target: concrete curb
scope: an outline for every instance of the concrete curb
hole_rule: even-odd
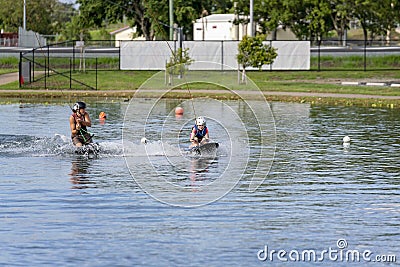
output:
[[[361,86],[383,86],[396,87],[400,87],[400,83],[394,82],[341,82],[341,85]]]

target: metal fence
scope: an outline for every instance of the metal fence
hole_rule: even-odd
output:
[[[20,52],[20,87],[55,89],[90,89],[94,90],[98,89],[98,71],[113,70],[119,70],[120,61],[119,54],[119,48],[113,48],[109,47],[109,42],[102,42],[96,41],[83,44],[78,41],[70,41],[36,48],[28,52]],[[88,82],[82,82],[82,76],[86,74],[91,76]],[[106,44],[105,48],[102,44]]]
[[[6,37],[4,38],[0,38],[0,46],[3,47],[17,47],[18,45],[18,38],[10,38]]]
[[[59,88],[82,89],[98,89],[98,71],[121,70],[121,47],[115,47],[115,41],[94,40],[85,42],[83,47],[77,46],[80,41],[72,41],[54,44],[43,47],[33,49],[28,52],[19,52],[20,62],[20,77],[21,87]],[[400,44],[381,41],[348,40],[344,43],[337,40],[324,40],[311,43],[310,52],[310,71],[364,71],[387,70],[400,70]],[[96,77],[83,84],[80,78],[87,73]],[[170,48],[175,49],[180,46],[177,42],[171,41]],[[149,41],[131,41],[135,42],[145,42],[150,45]],[[139,50],[134,52],[139,54],[144,51]],[[152,58],[157,58],[156,52]]]
[[[345,70],[364,71],[387,70],[400,70],[400,47],[398,42],[394,42],[363,40],[349,40],[341,42],[337,40],[321,40],[323,41],[313,43],[311,49],[311,70],[325,71],[330,70],[337,70],[341,71]]]

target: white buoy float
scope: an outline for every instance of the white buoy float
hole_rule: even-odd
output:
[[[351,140],[349,136],[345,136],[344,138],[343,136],[343,147],[345,148],[349,148],[350,146],[350,142]]]

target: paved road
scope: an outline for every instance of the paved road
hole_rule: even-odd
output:
[[[0,85],[2,85],[16,81],[18,81],[18,73],[7,73],[9,74],[4,74],[0,75]]]

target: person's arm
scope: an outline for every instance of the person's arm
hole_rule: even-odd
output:
[[[207,128],[206,133],[204,137],[204,138],[207,142],[209,139],[209,133]]]
[[[70,120],[69,118],[71,133],[74,134],[78,134],[79,132],[78,128],[77,130],[76,127],[79,124],[75,124],[75,120],[73,116],[70,116]]]
[[[85,126],[91,127],[91,120],[89,114],[89,113],[86,112],[85,115]]]
[[[84,126],[91,127],[91,120],[89,115],[86,111],[84,115],[85,119],[86,120],[80,120],[80,119],[78,120],[81,125]]]
[[[195,141],[195,137],[196,131],[193,127],[190,137],[190,141],[193,142]]]
[[[202,139],[200,144],[204,144],[209,142],[209,136],[208,129],[206,129],[206,133]]]

